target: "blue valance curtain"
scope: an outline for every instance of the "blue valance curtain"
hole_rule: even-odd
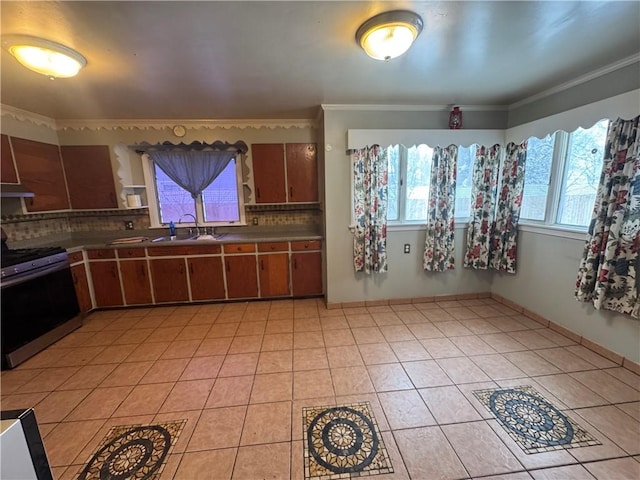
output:
[[[353,258],[355,271],[363,271],[368,274],[372,272],[379,273],[387,271],[386,239],[387,215],[387,176],[388,170],[387,149],[377,145],[356,150],[352,152],[354,195],[354,217],[355,221]]]
[[[192,198],[196,198],[222,173],[229,163],[239,153],[246,153],[248,149],[247,145],[240,141],[233,144],[217,141],[211,144],[196,142],[189,144],[182,143],[175,145],[168,142],[156,145],[143,144],[136,149],[140,153],[147,153],[158,167],[173,181],[191,194]]]

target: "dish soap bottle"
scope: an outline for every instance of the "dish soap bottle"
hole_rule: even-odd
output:
[[[169,225],[170,235],[172,238],[173,240],[176,236],[176,231],[175,226],[173,221],[170,221]]]

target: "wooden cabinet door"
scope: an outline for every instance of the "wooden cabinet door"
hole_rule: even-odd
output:
[[[35,194],[34,198],[27,201],[27,210],[31,212],[69,209],[66,183],[58,146],[29,140],[11,137],[17,170],[20,178],[24,186]]]
[[[286,146],[286,155],[288,195],[288,202],[314,202],[318,201],[318,186],[317,163],[316,145],[304,143],[288,143]]]
[[[258,297],[258,282],[256,270],[256,257],[253,255],[234,255],[225,258],[227,289],[228,298],[253,298]]]
[[[87,275],[84,264],[71,266],[71,271],[79,307],[81,312],[86,312],[92,309],[92,302],[90,294]]]
[[[72,209],[100,209],[117,208],[118,206],[109,150],[109,146],[97,145],[83,146],[62,146],[61,151],[68,187],[71,206]]]
[[[182,258],[163,259],[153,259],[149,260],[153,285],[153,290],[156,303],[173,302],[184,302],[188,301],[188,291],[187,276],[185,266],[185,260]]]
[[[291,259],[292,263],[292,280],[293,296],[301,296],[322,294],[322,267],[321,252],[310,252],[306,253],[292,253]]]
[[[285,178],[284,149],[282,144],[252,144],[251,149],[256,203],[286,203]]]
[[[10,145],[9,137],[3,133],[0,137],[0,143],[1,147],[0,154],[0,182],[5,183],[18,183],[18,180]]]
[[[128,260],[126,261],[120,261],[119,264],[125,301],[127,305],[151,304],[152,300],[150,282],[148,273],[147,260]]]
[[[90,269],[94,292],[96,307],[117,306],[123,305],[123,301],[118,270],[118,266],[116,261],[107,261],[105,262],[90,262]]]
[[[199,301],[221,299],[225,299],[225,289],[223,272],[222,267],[222,261],[220,257],[193,257],[187,259],[192,300]]]
[[[289,276],[289,257],[288,253],[259,255],[258,259],[259,265],[260,296],[263,298],[279,296],[286,296],[290,295]]]

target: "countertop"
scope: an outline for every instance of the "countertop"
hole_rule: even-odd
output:
[[[168,229],[128,230],[85,232],[78,232],[67,234],[55,235],[17,242],[8,241],[9,248],[19,248],[61,246],[71,252],[91,248],[138,248],[155,246],[196,245],[218,244],[247,242],[251,243],[289,241],[322,240],[323,238],[319,227],[297,226],[288,226],[284,227],[229,227],[216,229],[216,234],[220,238],[212,240],[151,241],[160,237],[169,237]],[[133,243],[112,244],[113,240],[131,238],[134,237],[143,237],[147,240]],[[183,231],[178,231],[179,236],[185,236]]]

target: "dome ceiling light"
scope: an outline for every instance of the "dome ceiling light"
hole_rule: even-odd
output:
[[[356,33],[356,40],[366,53],[374,59],[387,61],[401,55],[407,51],[423,29],[423,21],[419,15],[410,11],[399,10],[381,13],[369,19],[360,26]]]
[[[45,75],[52,79],[57,78],[67,78],[75,76],[87,63],[86,59],[76,51],[63,45],[41,38],[24,35],[2,36],[3,46],[24,66],[35,72]]]

